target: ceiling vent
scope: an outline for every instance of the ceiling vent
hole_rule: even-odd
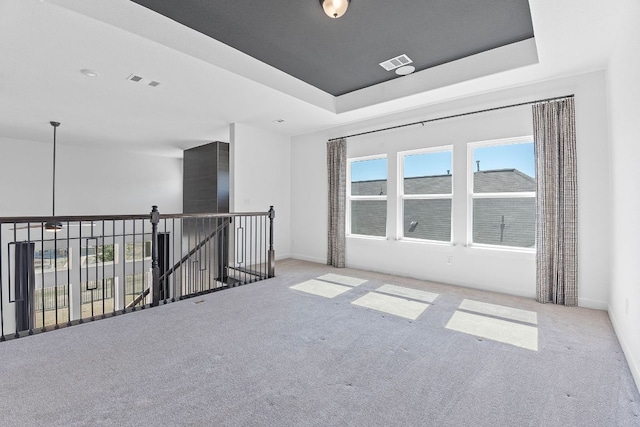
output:
[[[134,82],[139,83],[153,87],[156,87],[160,85],[160,82],[144,78],[144,77],[134,74],[132,74],[127,77],[127,80]]]
[[[392,58],[379,64],[387,71],[391,71],[395,69],[411,63],[413,62],[405,53],[394,58]]]

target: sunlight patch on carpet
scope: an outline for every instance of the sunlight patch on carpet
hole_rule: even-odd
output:
[[[351,286],[358,286],[368,281],[367,280],[340,275],[329,273],[317,278],[319,279],[330,282]]]
[[[379,294],[371,292],[352,302],[355,305],[372,309],[378,311],[413,320],[417,319],[425,310],[428,306],[428,304],[408,300],[387,295]]]
[[[538,329],[532,326],[524,325],[507,321],[464,312],[456,311],[447,324],[446,328],[452,330],[503,343],[534,351],[538,351]]]
[[[459,309],[489,315],[506,319],[524,322],[533,324],[537,324],[537,314],[536,312],[513,308],[505,306],[492,304],[466,299],[460,304]]]
[[[402,287],[394,285],[386,284],[376,290],[376,291],[403,297],[426,302],[431,303],[439,296],[439,294],[415,289]]]
[[[328,298],[333,298],[339,295],[352,289],[351,287],[334,284],[313,279],[296,285],[291,286],[290,289],[293,289],[316,295]]]

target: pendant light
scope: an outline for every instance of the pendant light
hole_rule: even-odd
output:
[[[351,0],[319,0],[325,12],[329,17],[334,18],[338,18],[344,15],[349,5]]]
[[[55,217],[55,190],[56,168],[56,135],[57,127],[60,126],[60,122],[51,121],[50,123],[54,130],[53,137],[53,155],[52,160],[53,165],[52,172],[52,217]],[[58,232],[63,228],[61,223],[53,222],[47,222],[44,227],[46,231],[51,232]]]

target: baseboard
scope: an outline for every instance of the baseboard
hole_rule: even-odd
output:
[[[276,253],[276,261],[285,259],[290,258],[292,258],[291,254],[282,254]]]
[[[293,254],[289,256],[291,258],[299,260],[313,262],[313,263],[326,264],[326,259],[322,258],[313,257],[302,255],[297,254]]]
[[[581,298],[579,296],[578,301],[578,306],[580,307],[608,311],[609,306],[607,302],[596,300]]]
[[[626,339],[619,331],[615,317],[612,313],[613,311],[609,305],[608,311],[609,317],[613,327],[615,333],[621,346],[631,372],[638,390],[640,393],[640,366],[633,356]]]

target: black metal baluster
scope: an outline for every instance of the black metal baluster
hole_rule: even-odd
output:
[[[180,285],[180,294],[179,299],[182,300],[184,296],[185,286],[185,277],[189,272],[184,270],[183,263],[183,258],[184,250],[183,245],[185,228],[184,228],[186,220],[183,217],[181,220],[181,227],[180,250],[180,278],[181,276]]]
[[[55,324],[54,329],[59,329],[58,318],[58,300],[57,302],[58,294],[58,247],[57,243],[58,241],[57,236],[57,232],[53,235],[54,245],[54,287],[55,309]],[[58,225],[58,222],[54,220],[54,224]],[[45,310],[44,303],[43,305],[43,313]],[[68,229],[68,222],[67,227]],[[44,288],[43,293],[44,295]]]
[[[105,299],[106,299],[105,264],[105,253],[106,249],[105,228],[105,222],[103,218],[102,223],[102,264],[102,316],[101,316],[103,320],[106,316],[106,303]]]
[[[134,302],[137,294],[137,290],[136,286],[137,282],[135,261],[136,259],[135,255],[136,249],[136,221],[134,218],[133,223],[133,227],[132,231],[133,235],[132,252],[132,266],[133,280],[132,297]],[[132,311],[136,311],[136,306],[135,303],[132,307]]]
[[[270,278],[275,276],[275,253],[273,245],[274,232],[274,228],[275,210],[271,205],[268,213],[269,215],[269,240],[268,263],[268,277]]]
[[[264,253],[263,239],[264,233],[264,216],[261,215],[259,218],[259,224],[260,228],[259,233],[259,251],[260,273],[260,277],[259,275],[260,280],[264,279],[265,278],[263,261],[264,261],[263,257]]]
[[[172,218],[172,264],[174,263],[176,259],[175,254],[175,218]],[[172,273],[173,293],[172,298],[172,302],[176,301],[175,295],[176,297],[176,277],[175,270],[173,274]]]
[[[145,227],[146,221],[142,221],[142,249],[141,247],[142,252],[142,256],[141,275],[142,275],[141,282],[141,294],[144,294],[147,281],[145,266],[146,252],[146,242]],[[141,309],[146,309],[146,297],[143,297],[140,301]]]
[[[83,289],[82,282],[83,284],[82,277],[82,266],[80,265],[78,269],[79,273],[79,280],[77,289],[79,290],[79,304],[80,302],[79,311],[79,324],[85,323],[84,322],[82,310],[83,300],[83,293],[84,295]],[[78,240],[79,254],[82,254],[82,220],[80,220],[78,224],[79,235]],[[89,253],[88,246],[85,250],[85,268],[88,264],[88,257]],[[87,275],[87,281],[88,279],[88,273]]]
[[[112,288],[111,295],[113,300],[112,303],[112,316],[116,316],[116,261],[117,257],[116,246],[116,235],[115,220],[111,220],[112,224],[112,244],[113,250],[112,248],[113,254],[112,269],[111,290]],[[123,280],[124,283],[124,277]]]
[[[243,243],[242,247],[243,257],[243,283],[241,284],[245,284],[248,282],[247,279],[247,239],[246,237],[248,233],[245,231],[243,231]],[[247,216],[243,216],[244,230],[247,230]]]
[[[87,275],[86,288],[89,292],[90,296],[91,308],[91,316],[90,320],[93,321],[95,320],[94,305],[94,293],[98,288],[98,276],[99,266],[97,257],[98,251],[98,239],[94,237],[94,223],[95,222],[91,221],[91,238],[94,242],[95,246],[94,245],[95,256],[96,254],[95,267],[94,286],[89,287],[88,262],[87,263]],[[87,248],[89,247],[88,240],[87,242]]]
[[[43,310],[42,311],[42,332],[46,331],[45,318],[45,314],[44,305],[45,307],[44,298],[45,281],[44,260],[44,251],[45,253],[44,244],[44,236],[45,224],[40,224],[42,225],[41,230],[41,283],[42,289],[41,298]],[[30,223],[27,223],[27,240],[30,241],[31,239],[30,233],[31,233]],[[31,326],[29,330],[29,335],[33,335],[33,330]],[[34,314],[33,320],[34,326],[36,321]],[[16,240],[14,235],[14,237],[14,243]],[[34,304],[35,302],[35,298],[33,298]]]
[[[67,326],[71,326],[71,311],[70,290],[71,276],[70,241],[70,236],[69,223],[67,220],[67,236],[66,240],[67,244],[67,282],[65,287],[66,293],[65,297],[65,301],[67,309]]]
[[[211,276],[214,274],[214,268],[212,264],[213,254],[212,242],[213,242],[217,236],[214,228],[212,228],[212,218],[210,215],[208,218],[208,231],[207,235],[214,237],[210,237],[206,245],[208,249],[207,253],[210,255],[207,258],[207,262],[208,268],[207,275],[208,291],[212,290]]]
[[[4,333],[4,315],[3,294],[3,262],[2,251],[3,249],[0,245],[0,342],[7,340]],[[0,242],[2,242],[2,225],[5,224],[0,223]],[[13,222],[14,230],[17,223]],[[7,252],[7,259],[9,259],[9,255]]]
[[[123,299],[122,304],[122,314],[125,314],[127,305],[126,301],[127,289],[127,285],[126,262],[126,234],[127,236],[126,229],[126,220],[123,219],[122,222],[122,252],[121,250],[122,258],[122,268],[123,288],[122,295]]]
[[[158,252],[158,233],[157,226],[159,222],[159,214],[157,206],[153,205],[151,213],[151,219],[152,229],[151,244],[152,254],[151,252],[152,264],[152,290],[151,288],[152,296],[152,301],[151,306],[155,306],[159,305],[160,295],[159,271]],[[143,231],[144,229],[144,221],[143,223]]]

